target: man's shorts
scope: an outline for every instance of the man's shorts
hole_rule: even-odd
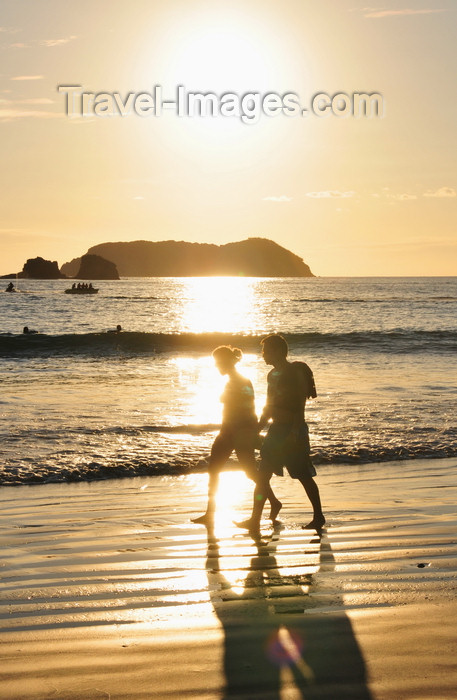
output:
[[[260,471],[270,470],[278,476],[283,476],[283,467],[286,467],[291,477],[296,479],[305,478],[311,478],[317,474],[310,456],[310,448],[308,427],[305,422],[299,429],[298,435],[296,440],[290,438],[291,424],[276,424],[272,423],[269,428],[260,451],[261,462]]]

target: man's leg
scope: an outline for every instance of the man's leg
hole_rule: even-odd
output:
[[[259,472],[257,468],[257,464],[254,452],[242,452],[241,450],[237,450],[237,456],[240,463],[245,466],[247,476],[255,482],[257,487],[257,483],[259,479]],[[263,483],[262,490],[265,496],[265,500],[270,501],[270,512],[269,517],[274,523],[283,505],[275,495],[269,483]]]
[[[268,486],[268,490],[266,494],[266,498],[270,503],[270,509],[269,518],[274,524],[277,517],[282,507],[282,503],[275,495],[272,489],[270,483]]]
[[[325,518],[323,514],[318,486],[312,477],[301,477],[299,480],[303,486],[313,508],[313,518],[307,525],[303,526],[303,529],[321,529],[325,523]]]

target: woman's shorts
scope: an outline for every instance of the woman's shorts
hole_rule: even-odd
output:
[[[291,424],[276,424],[272,423],[269,428],[260,451],[261,462],[260,471],[271,471],[277,475],[283,476],[283,467],[286,467],[291,477],[297,479],[310,478],[316,475],[316,471],[310,456],[310,448],[308,426],[304,422],[300,427],[296,441],[290,437],[291,429]]]
[[[251,478],[254,478],[254,473],[251,477],[251,472],[257,472],[257,467],[255,460],[255,449],[259,449],[260,444],[260,440],[257,428],[254,428],[250,427],[240,427],[228,429],[222,429],[215,439],[211,451],[211,466],[218,468],[222,466],[229,458],[234,450],[240,463]]]

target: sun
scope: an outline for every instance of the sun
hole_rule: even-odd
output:
[[[171,83],[178,81],[189,90],[219,93],[228,91],[241,93],[254,90],[267,90],[269,77],[267,61],[258,39],[254,41],[237,28],[228,26],[220,27],[209,24],[204,28],[194,31],[182,42],[170,58],[168,71]]]
[[[215,7],[211,12],[206,6],[205,11],[188,11],[178,17],[173,13],[162,18],[163,28],[160,41],[152,47],[146,46],[141,63],[151,79],[151,70],[162,81],[164,88],[182,84],[189,90],[212,92],[266,90],[273,88],[280,75],[285,73],[280,69],[285,65],[282,58],[286,48],[279,40],[273,26],[267,27],[259,23],[258,18],[236,10],[223,12]]]
[[[290,90],[294,77],[291,73],[291,52],[284,36],[281,36],[273,22],[260,22],[257,16],[237,8],[221,10],[215,6],[210,11],[206,6],[199,11],[195,7],[179,15],[175,12],[163,14],[161,38],[152,45],[145,43],[140,55],[139,68],[136,78],[143,85],[160,84],[164,101],[177,101],[179,86],[187,95],[191,93],[210,94],[220,98],[224,95],[234,95],[241,100],[246,93],[266,94],[271,93],[281,94]],[[172,143],[172,148],[178,148],[200,158],[213,155],[217,158],[221,155],[238,158],[238,154],[254,143],[260,147],[272,141],[272,119],[260,118],[254,131],[241,121],[241,115],[237,113],[230,116],[220,114],[220,110],[205,116],[179,117],[169,108],[164,114],[162,134]]]

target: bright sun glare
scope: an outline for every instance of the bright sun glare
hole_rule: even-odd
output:
[[[257,299],[256,290],[257,280],[253,278],[233,277],[201,277],[182,280],[181,298],[182,302],[180,332],[185,333],[229,333],[250,334],[257,331],[255,322]],[[186,401],[186,405],[181,407],[190,422],[196,424],[217,424],[221,418],[221,409],[220,397],[227,379],[219,374],[210,353],[219,342],[216,338],[213,345],[205,355],[191,355],[175,357],[172,361],[176,368],[176,380],[182,387],[180,402]],[[259,355],[255,353],[245,353],[239,366],[239,371],[256,385],[259,360]],[[256,403],[258,410],[263,404],[264,397],[261,392],[256,392]]]
[[[194,32],[182,46],[175,56],[171,70],[181,77],[184,84],[197,89],[210,89],[216,91],[225,88],[222,86],[233,86],[233,89],[252,89],[253,81],[258,82],[260,78],[265,84],[265,68],[260,56],[252,44],[239,31],[232,28],[216,29],[213,32],[210,28],[196,33]]]
[[[182,330],[195,333],[212,332],[230,332],[236,329],[240,332],[244,332],[253,325],[249,322],[254,313],[255,296],[254,292],[255,280],[249,278],[219,277],[203,277],[199,278],[191,278],[183,284]]]
[[[217,504],[215,522],[216,526],[219,524],[232,524],[232,520],[238,515],[243,514],[242,507],[243,500],[246,500],[249,506],[253,488],[253,482],[248,479],[243,471],[236,471],[222,472],[220,476],[220,481],[217,496]]]
[[[211,17],[203,14],[197,19],[194,13],[187,18],[182,18],[179,24],[174,26],[173,43],[167,42],[160,47],[161,57],[164,63],[162,73],[168,84],[183,84],[190,90],[212,91],[217,93],[229,90],[233,91],[266,90],[281,61],[281,57],[273,50],[267,35],[260,32],[258,23],[254,24],[247,16],[222,16],[216,12]]]
[[[162,84],[164,99],[175,99],[177,86],[183,86],[187,92],[212,93],[219,96],[225,93],[233,93],[239,96],[252,92],[264,93],[288,91],[295,77],[291,75],[290,60],[291,50],[272,21],[259,23],[257,16],[252,15],[246,10],[221,11],[215,6],[210,10],[206,9],[184,12],[177,18],[175,13],[164,13],[162,38],[153,45],[146,44],[140,63],[142,72],[141,84],[149,84],[152,76]],[[253,143],[269,144],[272,137],[272,120],[264,119],[257,125],[255,132],[244,125],[238,117],[219,116],[212,117],[180,118],[167,120],[170,127],[168,138],[191,150],[207,147],[207,156],[215,151],[230,154]]]
[[[213,359],[210,353],[202,357],[179,357],[173,358],[172,362],[177,368],[177,380],[182,387],[180,403],[186,402],[185,407],[181,406],[185,412],[187,420],[192,424],[199,425],[216,425],[221,421],[222,406],[220,399],[227,378],[221,376],[215,367]],[[256,369],[256,362],[258,358],[253,354],[244,354],[239,367],[241,374],[249,378],[254,384],[258,384]],[[257,391],[256,396],[256,409],[259,414],[265,400],[264,392]]]

